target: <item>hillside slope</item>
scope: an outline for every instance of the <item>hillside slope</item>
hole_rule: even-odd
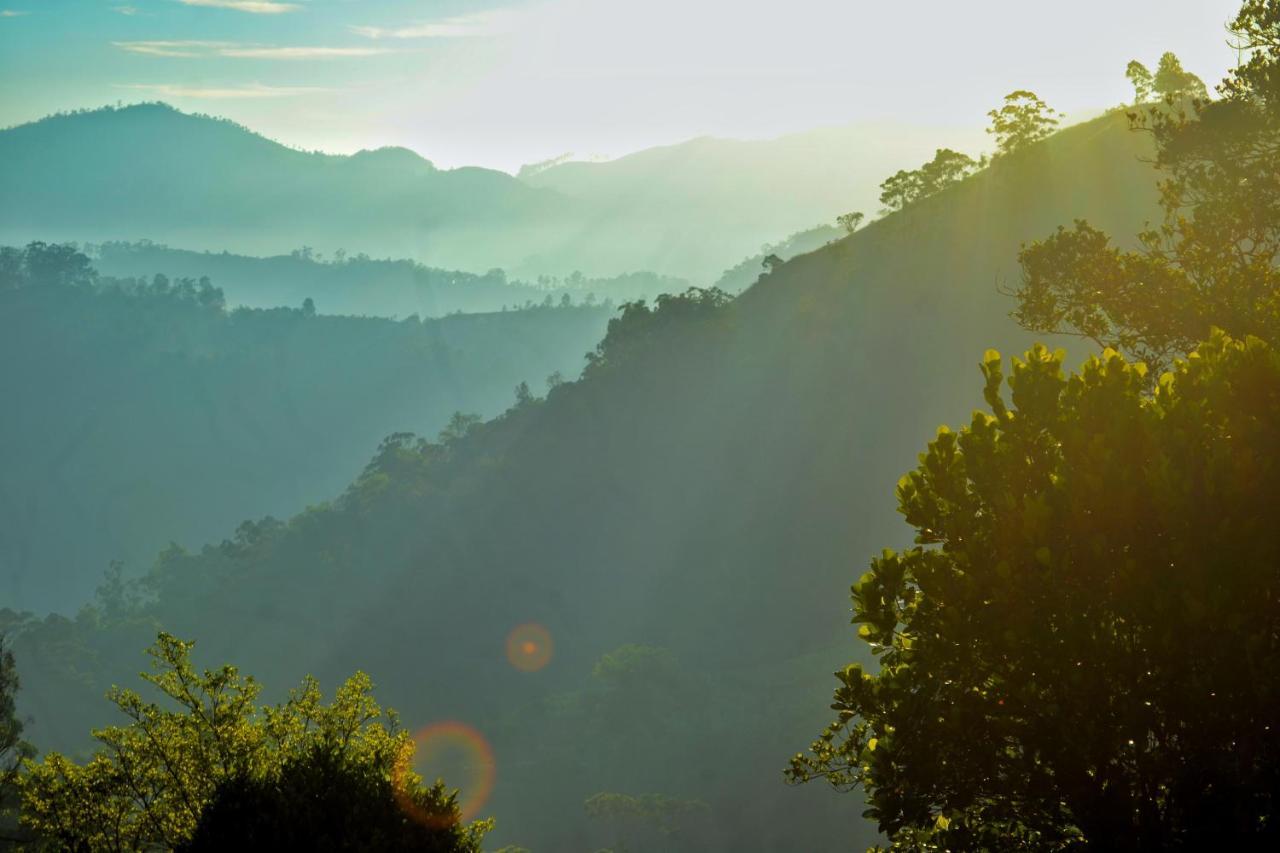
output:
[[[0,396],[7,402],[0,424],[4,477],[0,479],[0,599],[13,608],[72,610],[89,599],[111,560],[123,560],[136,575],[170,541],[195,547],[263,514],[289,515],[340,490],[360,471],[371,449],[389,433],[414,430],[435,434],[457,410],[493,416],[512,404],[514,386],[525,380],[538,389],[552,372],[575,373],[603,331],[609,313],[605,307],[548,308],[458,316],[426,322],[316,315],[297,309],[225,311],[210,290],[183,295],[177,283],[122,292],[105,283],[14,287],[0,275]]]
[[[884,177],[930,159],[938,145],[979,148],[987,144],[981,133],[949,131],[949,139],[939,140],[937,130],[896,126],[857,125],[821,129],[764,140],[738,140],[707,137],[645,150],[607,162],[564,162],[523,177],[524,182],[582,201],[603,213],[598,231],[613,230],[617,221],[630,221],[643,231],[654,255],[647,266],[657,269],[679,269],[703,283],[711,283],[734,260],[755,252],[761,244],[819,223],[832,223],[837,215],[860,209],[870,214],[878,208],[876,187]],[[589,252],[595,248],[590,241],[583,248]],[[602,232],[600,244],[611,238]]]
[[[836,849],[870,840],[857,800],[781,786],[780,768],[823,722],[832,666],[857,654],[847,624],[847,588],[878,548],[903,544],[908,534],[894,515],[894,484],[941,422],[965,421],[980,402],[978,362],[987,346],[1016,352],[1031,342],[1006,316],[1011,306],[996,285],[1014,280],[1019,245],[1079,216],[1117,234],[1134,233],[1155,210],[1154,175],[1139,159],[1148,141],[1113,115],[1066,131],[905,211],[785,265],[730,302],[714,294],[664,301],[657,311],[635,308],[616,320],[583,377],[447,443],[388,445],[340,499],[285,523],[262,526],[200,554],[170,555],[158,562],[151,588],[158,599],[113,616],[109,601],[71,621],[10,620],[29,669],[28,696],[37,741],[66,743],[100,707],[80,698],[135,664],[136,650],[158,623],[199,640],[208,660],[234,660],[273,684],[286,685],[308,670],[330,682],[357,667],[368,669],[411,726],[445,718],[471,721],[494,740],[500,761],[494,802],[501,841],[548,849],[579,849],[597,841],[580,819],[582,799],[598,791],[657,792],[709,803],[709,825],[671,849]],[[553,663],[537,675],[513,670],[502,655],[503,640],[514,625],[543,623],[556,641]],[[600,658],[612,649],[636,643],[670,650],[668,663],[633,651]],[[98,669],[86,691],[85,657],[88,648]]]

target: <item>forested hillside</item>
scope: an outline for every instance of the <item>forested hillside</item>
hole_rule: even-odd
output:
[[[1008,319],[1020,245],[1080,216],[1116,234],[1135,234],[1154,213],[1156,196],[1147,136],[1130,132],[1123,115],[1109,115],[1002,158],[989,168],[821,250],[783,263],[735,300],[712,290],[630,307],[615,319],[579,381],[562,384],[486,423],[451,431],[439,440],[389,439],[340,497],[289,519],[243,526],[219,546],[164,553],[140,588],[113,587],[74,619],[5,616],[26,680],[20,698],[35,719],[28,736],[48,747],[75,746],[106,711],[94,697],[129,672],[158,627],[199,639],[202,658],[239,661],[269,684],[289,684],[308,671],[331,683],[358,667],[368,670],[410,726],[441,719],[467,720],[494,743],[498,775],[492,809],[503,817],[493,839],[541,850],[609,844],[569,816],[596,793],[660,794],[688,826],[670,849],[825,849],[832,837],[869,841],[873,832],[843,800],[778,788],[780,763],[824,720],[830,670],[856,653],[847,639],[847,601],[837,593],[860,575],[867,556],[893,541],[892,488],[939,423],[966,420],[980,386],[979,363],[987,346],[1019,352],[1032,339]],[[515,625],[543,624],[554,641],[555,656],[538,676],[510,669],[502,645]],[[380,380],[404,391],[403,363],[382,363],[359,370],[362,383]],[[301,335],[326,320],[288,314],[249,316]],[[252,367],[293,363],[271,347]],[[234,314],[217,322],[235,332],[251,323]],[[290,422],[314,427],[333,411]],[[692,801],[700,801],[714,820],[697,820]],[[417,340],[426,327],[396,333]]]
[[[96,268],[105,275],[120,277],[151,276],[158,272],[171,278],[208,276],[217,282],[230,305],[263,308],[300,305],[310,297],[319,312],[329,314],[438,317],[458,312],[480,313],[561,303],[566,299],[575,304],[619,303],[684,290],[689,282],[642,271],[596,280],[575,272],[563,277],[543,276],[530,282],[510,278],[499,268],[480,274],[434,268],[409,260],[374,259],[365,255],[321,257],[308,248],[273,257],[252,257],[223,252],[194,252],[146,242],[132,243],[110,242],[89,247]]]
[[[432,321],[327,316],[299,298],[296,308],[227,310],[222,292],[204,278],[99,279],[85,257],[61,246],[0,249],[0,396],[6,401],[0,427],[6,462],[0,486],[0,595],[9,607],[70,610],[89,599],[111,561],[119,560],[135,575],[170,541],[193,548],[224,535],[243,520],[272,514],[285,517],[338,492],[361,468],[380,439],[398,430],[436,434],[457,411],[492,417],[513,403],[519,382],[540,390],[553,372],[575,373],[603,332],[609,311],[603,307],[557,307],[455,316]]]

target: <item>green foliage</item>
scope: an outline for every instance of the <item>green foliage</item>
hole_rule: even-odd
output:
[[[371,680],[359,672],[339,688],[331,705],[323,705],[318,683],[308,678],[282,705],[257,707],[259,684],[230,666],[198,673],[189,660],[192,644],[162,633],[150,650],[153,672],[141,675],[165,697],[165,705],[148,702],[132,690],[113,688],[110,698],[131,723],[97,730],[93,735],[105,747],[83,766],[55,752],[28,764],[20,780],[23,824],[53,846],[79,850],[132,850],[152,847],[218,849],[231,838],[318,843],[313,849],[344,849],[364,838],[386,840],[388,849],[409,849],[414,839],[426,844],[412,849],[477,851],[489,822],[461,826],[456,801],[439,783],[427,790],[407,766],[414,744],[391,712],[383,712],[371,695]],[[325,816],[342,802],[350,809]],[[425,822],[412,825],[415,815]]]
[[[1241,48],[1251,51],[1249,59],[1220,86],[1224,99],[1209,103],[1193,101],[1188,112],[1172,103],[1130,116],[1135,126],[1153,133],[1158,149],[1156,165],[1164,175],[1161,186],[1162,223],[1141,233],[1137,252],[1112,248],[1106,234],[1082,222],[1022,250],[1023,279],[1014,316],[1028,330],[1079,335],[1148,362],[1156,376],[1174,355],[1185,353],[1216,326],[1236,336],[1256,335],[1270,341],[1280,341],[1280,114],[1280,28],[1274,3],[1247,3],[1232,27]],[[1175,68],[1176,58],[1161,65]]]
[[[958,433],[943,429],[898,490],[900,511],[917,531],[917,547],[904,553],[885,552],[853,588],[854,621],[880,661],[877,675],[853,665],[841,672],[833,706],[840,716],[788,772],[794,781],[824,777],[837,787],[864,787],[873,816],[898,850],[987,849],[1065,849],[1101,844],[1116,849],[1260,849],[1280,838],[1280,807],[1274,773],[1280,757],[1280,676],[1270,662],[1280,650],[1279,551],[1265,508],[1280,498],[1280,468],[1272,452],[1280,437],[1280,354],[1256,338],[1240,342],[1218,333],[1148,394],[1144,367],[1109,351],[1068,378],[1061,370],[1061,356],[1038,347],[1014,362],[1005,403],[1000,356],[990,351],[984,359],[986,412]]]
[[[999,155],[1008,155],[1024,149],[1028,146],[1048,136],[1059,123],[1062,115],[1053,110],[1033,92],[1025,90],[1017,90],[1005,96],[1003,106],[988,113],[993,122],[987,132],[995,136]]]

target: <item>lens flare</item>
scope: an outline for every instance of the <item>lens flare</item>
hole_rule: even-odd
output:
[[[428,725],[414,734],[411,746],[396,765],[393,782],[401,808],[415,820],[429,826],[440,826],[441,816],[426,813],[401,793],[405,789],[406,775],[410,769],[418,774],[429,784],[438,779],[443,779],[447,789],[458,788],[460,819],[464,824],[474,818],[488,799],[495,781],[496,765],[492,747],[480,732],[465,723],[454,721],[444,721]]]
[[[527,623],[518,626],[511,631],[506,640],[506,652],[508,660],[513,667],[523,672],[534,672],[543,668],[551,661],[554,646],[550,633],[545,627],[536,623]]]

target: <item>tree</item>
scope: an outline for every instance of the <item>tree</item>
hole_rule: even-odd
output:
[[[1152,83],[1152,87],[1155,93],[1167,99],[1192,98],[1208,98],[1208,93],[1205,84],[1199,77],[1183,68],[1179,59],[1171,52],[1165,52],[1160,59]]]
[[[1135,95],[1134,106],[1145,104],[1150,101],[1154,90],[1154,81],[1151,72],[1139,60],[1131,60],[1126,69],[1125,76],[1134,87]]]
[[[456,802],[439,783],[427,790],[407,767],[414,743],[391,712],[384,712],[371,697],[371,680],[359,672],[339,688],[331,705],[322,705],[319,687],[310,677],[282,705],[257,707],[259,685],[230,666],[197,674],[189,659],[192,644],[162,633],[149,651],[154,672],[143,675],[177,710],[150,703],[133,691],[116,688],[108,695],[131,722],[93,732],[105,748],[82,766],[54,752],[38,763],[29,762],[21,782],[23,824],[55,846],[79,850],[128,850],[161,847],[171,849],[227,838],[249,805],[264,810],[252,829],[270,837],[353,843],[363,837],[402,838],[417,831],[403,826],[408,813],[430,834],[430,850],[477,851],[490,822],[460,825]],[[308,800],[323,784],[336,786],[325,803],[351,799],[353,808],[313,825],[323,804]],[[396,808],[388,797],[422,810]]]
[[[881,193],[880,200],[888,210],[900,210],[921,199],[934,195],[970,174],[978,167],[978,163],[968,156],[950,149],[937,149],[934,159],[913,171],[901,170],[880,184]]]
[[[221,783],[203,812],[191,840],[178,849],[187,853],[241,849],[335,851],[357,849],[427,853],[450,853],[461,850],[479,850],[479,831],[454,831],[460,819],[456,795],[444,793],[442,786],[400,788],[402,770],[387,774],[386,762],[363,761],[347,755],[338,743],[319,743],[264,774],[235,776]]]
[[[850,212],[837,217],[836,221],[838,226],[850,234],[854,233],[858,228],[865,217],[863,213],[859,212]]]
[[[1112,246],[1108,236],[1082,221],[1030,246],[1020,256],[1023,272],[1014,319],[1032,331],[1078,335],[1146,361],[1154,379],[1174,356],[1186,352],[1217,326],[1238,337],[1253,335],[1280,342],[1280,13],[1274,0],[1250,0],[1232,25],[1239,46],[1249,58],[1221,85],[1222,100],[1192,103],[1189,110],[1153,110],[1132,113],[1134,127],[1153,133],[1157,147],[1156,166],[1164,175],[1160,185],[1163,222],[1139,235],[1138,251],[1122,251]]]
[[[18,775],[23,761],[35,754],[34,750],[22,737],[24,726],[16,711],[15,696],[20,685],[12,652],[6,646],[6,638],[0,634],[0,841],[11,841],[18,837],[14,823],[14,808],[16,801]]]
[[[890,211],[902,210],[920,196],[921,189],[920,174],[914,171],[900,170],[880,184],[881,193],[879,200]]]
[[[920,168],[919,181],[922,197],[933,195],[968,176],[976,169],[978,164],[971,158],[959,152],[945,148],[936,150],[934,159]]]
[[[899,509],[916,531],[916,548],[883,554],[853,588],[854,623],[880,663],[877,675],[854,663],[838,674],[837,719],[789,768],[792,781],[825,778],[840,788],[864,787],[872,816],[899,850],[1274,849],[1280,840],[1280,670],[1271,664],[1280,649],[1280,550],[1270,509],[1280,497],[1280,466],[1273,462],[1280,431],[1280,353],[1258,339],[1235,340],[1219,332],[1149,394],[1144,368],[1111,351],[1089,360],[1078,375],[1063,376],[1061,356],[1039,346],[1014,363],[1005,405],[1001,358],[989,351],[982,365],[988,409],[958,433],[943,429],[898,488]]]
[[[770,252],[762,261],[762,267],[769,273],[775,272],[785,262],[777,255]]]
[[[996,137],[999,155],[1012,154],[1048,136],[1059,123],[1062,114],[1054,111],[1034,93],[1026,90],[1017,90],[1005,96],[1003,105],[998,109],[989,111],[988,116],[993,120],[988,132]]]
[[[1136,116],[1156,137],[1166,222],[1143,236],[1144,251],[1123,253],[1083,222],[1023,251],[1024,281],[1015,315],[1028,327],[1117,341],[1131,353],[1172,369],[1153,384],[1151,370],[1109,349],[1070,379],[1062,375],[1061,356],[1038,347],[1015,363],[1005,404],[1001,359],[993,351],[983,360],[988,408],[958,435],[944,429],[898,490],[900,509],[917,531],[917,547],[904,554],[886,552],[854,588],[855,622],[881,664],[876,676],[853,664],[838,674],[837,720],[788,771],[795,782],[823,776],[839,787],[864,786],[874,816],[897,849],[1271,849],[1280,844],[1280,716],[1280,673],[1266,663],[1280,642],[1280,555],[1269,531],[1280,478],[1270,450],[1280,438],[1280,355],[1277,351],[1277,164],[1280,151],[1280,3],[1249,0],[1232,26],[1249,58],[1221,87],[1223,101]]]

